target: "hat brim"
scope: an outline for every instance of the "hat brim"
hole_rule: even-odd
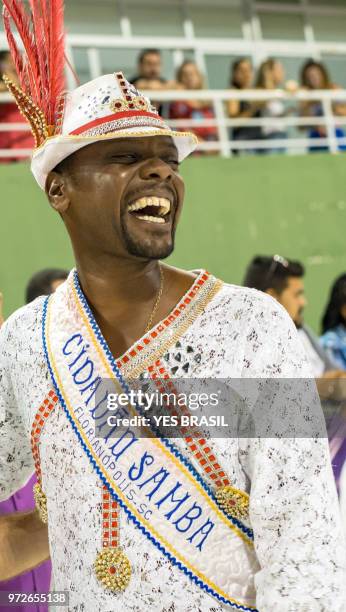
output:
[[[103,135],[91,136],[61,135],[50,137],[38,148],[34,150],[31,163],[31,170],[38,184],[44,191],[48,173],[62,161],[80,149],[88,145],[105,140],[124,138],[134,138],[154,136],[168,136],[172,138],[177,149],[179,162],[185,159],[190,153],[194,151],[198,143],[197,137],[193,134],[189,132],[179,132],[168,129],[156,129],[143,127],[111,132]]]

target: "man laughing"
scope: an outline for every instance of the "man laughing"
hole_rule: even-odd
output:
[[[130,394],[132,387],[148,380],[172,391],[178,378],[217,379],[306,379],[306,388],[315,391],[295,328],[286,313],[275,301],[259,292],[225,284],[204,270],[196,275],[161,263],[171,252],[185,192],[178,165],[196,146],[192,134],[172,132],[147,100],[119,72],[102,76],[66,94],[63,85],[64,50],[60,19],[63,4],[31,2],[35,43],[24,63],[10,32],[10,14],[23,36],[26,20],[18,20],[19,3],[5,0],[5,25],[21,82],[21,88],[4,78],[31,126],[36,140],[31,166],[34,176],[69,233],[77,266],[52,296],[38,299],[13,314],[1,329],[0,358],[0,498],[7,498],[36,471],[36,512],[4,518],[0,526],[2,550],[0,576],[3,580],[34,566],[50,555],[53,567],[52,602],[59,603],[58,592],[67,592],[69,610],[103,611],[219,612],[229,609],[293,612],[344,609],[344,552],[334,484],[326,440],[317,436],[207,438],[200,432],[184,430],[174,441],[128,429],[102,434],[105,415],[98,400],[103,380],[110,380],[116,392]],[[291,420],[304,399],[299,394],[287,396],[285,410]],[[129,401],[127,414],[141,414],[138,404]]]

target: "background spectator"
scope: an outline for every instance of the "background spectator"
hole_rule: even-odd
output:
[[[26,303],[30,302],[42,295],[49,295],[55,291],[59,285],[65,281],[68,275],[68,271],[61,269],[44,269],[34,274],[29,281],[25,291]]]
[[[192,119],[200,121],[201,126],[193,127],[179,128],[183,131],[191,131],[196,134],[201,141],[213,141],[217,140],[217,128],[203,125],[204,119],[214,119],[214,112],[210,101],[202,100],[179,101],[172,102],[169,109],[169,117],[172,119]],[[190,90],[200,90],[204,89],[204,79],[195,62],[186,59],[177,71],[176,79],[178,88]]]
[[[166,83],[166,79],[162,75],[162,65],[161,54],[158,49],[145,49],[139,54],[138,61],[138,70],[137,75],[128,80],[139,89],[161,89],[162,85]]]
[[[34,140],[30,130],[20,131],[13,130],[9,131],[0,131],[0,149],[32,149],[34,145]],[[0,92],[3,93],[8,91],[6,86],[1,75],[5,74],[17,85],[18,81],[13,62],[9,52],[6,49],[0,52]],[[0,103],[0,123],[9,123],[28,124],[20,112],[15,102],[11,102]],[[0,157],[0,163],[5,163],[11,161],[21,161],[23,157],[12,156],[10,157]]]
[[[176,83],[174,80],[168,81],[162,76],[162,60],[160,51],[157,49],[145,49],[139,54],[137,67],[138,69],[137,75],[128,80],[139,90],[168,90],[176,88]],[[163,104],[154,100],[150,100],[157,109],[161,115],[166,115],[166,104]]]
[[[320,340],[321,344],[324,349],[340,368],[346,370],[346,273],[337,278],[332,287],[329,299],[322,321],[322,330],[323,334]]]
[[[304,283],[303,279],[305,271],[301,262],[288,260],[278,255],[270,257],[264,256],[256,256],[250,263],[247,269],[243,284],[248,287],[252,287],[265,292],[272,296],[285,308],[295,324],[306,351],[307,357],[310,363],[311,370],[315,378],[325,377],[327,371],[330,379],[336,379],[345,377],[344,373],[338,370],[336,365],[329,357],[320,345],[314,333],[304,323],[304,312],[307,302],[304,291]],[[319,389],[324,396],[324,388],[322,382]]]
[[[328,71],[326,67],[323,63],[312,60],[308,60],[302,67],[301,76],[301,87],[306,90],[340,89],[337,85],[332,82]],[[300,105],[300,113],[302,116],[323,117],[324,115],[322,103],[314,100],[312,101],[303,101]],[[326,138],[327,132],[325,126],[316,126],[308,129],[308,137],[313,139]],[[337,102],[333,104],[333,111],[335,115],[346,116],[346,104],[341,102]],[[310,152],[325,151],[329,150],[327,146],[312,146],[308,148]],[[337,127],[335,130],[335,136],[342,139],[345,135],[343,130]],[[339,145],[339,150],[346,150],[346,145]]]
[[[259,66],[256,84],[256,88],[267,90],[274,90],[284,86],[285,73],[281,62],[274,59],[268,59]],[[260,117],[271,119],[277,119],[286,115],[284,101],[276,98],[266,101],[259,105],[259,113]],[[285,139],[287,135],[284,123],[269,125],[261,128],[261,137],[265,139]],[[284,152],[284,148],[273,148],[271,149],[266,149],[262,152]]]
[[[233,63],[231,67],[230,88],[238,90],[253,88],[254,73],[252,64],[250,60],[246,58],[240,58]],[[231,118],[249,119],[259,117],[260,115],[260,109],[257,103],[246,100],[229,100],[227,105],[228,115]],[[259,140],[262,136],[260,127],[247,125],[231,129],[230,138],[235,141]],[[240,150],[237,149],[232,152],[239,155]]]

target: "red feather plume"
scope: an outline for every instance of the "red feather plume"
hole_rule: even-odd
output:
[[[64,67],[65,63],[64,40],[64,5],[63,0],[29,0],[30,11],[26,11],[23,0],[3,0],[3,20],[10,50],[16,69],[22,90],[34,103],[43,114],[47,126],[54,126],[56,122],[56,115],[62,94],[65,90],[65,82]],[[14,37],[11,22],[13,22],[21,40],[24,50],[23,54],[19,48]]]

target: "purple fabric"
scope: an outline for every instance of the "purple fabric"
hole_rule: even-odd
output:
[[[327,419],[327,426],[331,459],[335,479],[338,492],[340,494],[339,484],[341,472],[344,464],[346,461],[346,420],[344,414],[340,414],[337,412],[329,419]]]
[[[0,591],[10,591],[18,593],[43,592],[49,591],[51,572],[51,562],[48,560],[33,570],[7,581],[0,581]],[[21,512],[34,509],[33,486],[36,481],[35,475],[33,475],[24,487],[18,491],[9,499],[0,503],[0,514],[6,514],[16,512]],[[14,612],[18,611],[25,612],[48,612],[48,605],[30,605],[8,606],[1,607],[1,612]]]
[[[333,471],[337,487],[338,492],[340,495],[340,477],[342,469],[346,460],[346,439],[343,439],[340,445],[338,450],[335,454],[334,458],[332,459],[332,463]]]

